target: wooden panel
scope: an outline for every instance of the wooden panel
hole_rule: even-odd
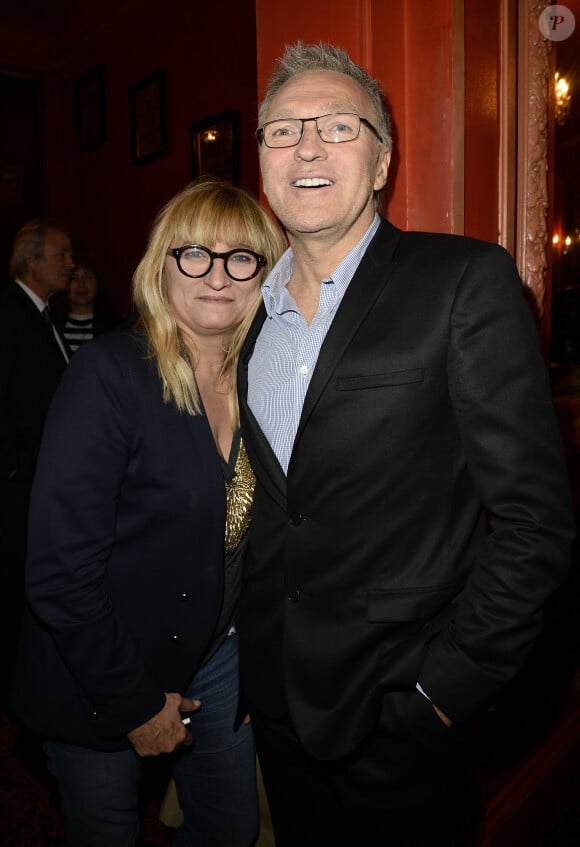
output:
[[[389,206],[389,218],[403,228],[449,232],[458,230],[454,203],[455,137],[461,138],[461,128],[455,136],[457,118],[454,85],[453,3],[449,0],[438,0],[427,5],[419,0],[408,0],[405,4],[375,3],[373,7],[373,72],[382,80],[390,99],[397,128],[396,184]]]
[[[266,84],[276,59],[283,51],[285,44],[292,43],[300,39],[308,43],[321,41],[330,42],[346,49],[355,61],[363,62],[363,15],[365,8],[368,21],[368,4],[361,0],[296,0],[292,7],[292,14],[288,15],[287,7],[280,5],[273,5],[270,0],[256,0],[257,51],[258,65],[258,98],[262,98]]]
[[[488,0],[466,0],[465,5],[465,234],[493,242],[498,242],[498,197],[499,125],[499,56],[500,48],[499,3]]]

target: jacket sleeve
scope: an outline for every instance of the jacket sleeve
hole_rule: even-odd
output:
[[[537,334],[514,263],[502,248],[484,244],[465,268],[452,305],[448,355],[448,387],[469,474],[489,517],[490,532],[458,601],[454,618],[430,646],[418,680],[433,702],[454,720],[468,720],[519,670],[542,627],[542,604],[562,581],[569,565],[574,522],[566,467],[546,370],[540,354]]]
[[[31,502],[26,579],[27,594],[33,610],[50,631],[59,652],[73,678],[97,733],[107,736],[125,734],[157,713],[164,705],[164,694],[146,670],[135,639],[126,630],[105,585],[109,559],[115,543],[118,503],[129,463],[138,461],[139,448],[135,420],[137,413],[130,364],[93,342],[75,354],[56,393],[45,428]]]

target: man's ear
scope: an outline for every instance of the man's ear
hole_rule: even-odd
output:
[[[387,176],[391,158],[391,152],[385,148],[380,151],[377,166],[374,187],[374,191],[380,191],[386,184],[387,180]]]

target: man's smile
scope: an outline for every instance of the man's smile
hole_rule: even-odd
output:
[[[292,183],[293,187],[317,188],[332,185],[332,182],[330,180],[325,178],[312,177],[310,178],[301,178],[296,180]]]

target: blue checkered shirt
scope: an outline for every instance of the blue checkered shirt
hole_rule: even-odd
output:
[[[344,295],[380,222],[379,216],[375,215],[372,224],[359,242],[322,283],[318,310],[309,326],[286,287],[295,265],[291,247],[286,251],[267,278],[261,289],[268,318],[260,331],[249,365],[248,403],[286,474],[305,397],[322,344]]]

